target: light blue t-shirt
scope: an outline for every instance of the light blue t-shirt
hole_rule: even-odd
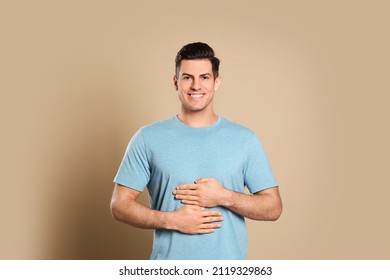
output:
[[[147,185],[150,198],[150,205],[152,209],[163,211],[175,211],[184,205],[173,197],[172,191],[179,185],[191,183],[200,178],[214,178],[226,188],[239,192],[244,192],[245,186],[253,193],[278,185],[274,178],[265,153],[261,144],[253,131],[220,117],[213,125],[202,128],[195,128],[185,125],[176,116],[141,128],[133,137],[128,146],[124,157],[114,181],[120,184],[142,192]],[[211,209],[222,212],[224,219],[221,223],[221,228],[216,229],[214,233],[191,235],[175,231],[158,229],[154,231],[154,241],[151,259],[246,259],[248,245],[245,221],[243,217],[223,207],[216,207]]]

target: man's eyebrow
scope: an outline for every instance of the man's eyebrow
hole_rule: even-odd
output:
[[[194,75],[187,73],[182,73],[182,76],[187,76],[194,77]],[[203,73],[205,74],[201,74],[198,76],[213,76],[209,73]]]

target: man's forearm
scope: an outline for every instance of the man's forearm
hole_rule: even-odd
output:
[[[113,217],[117,220],[135,227],[146,229],[171,229],[170,223],[172,212],[164,212],[151,209],[145,206],[134,200],[127,200],[125,201],[112,201],[111,206],[111,210]]]
[[[230,190],[226,190],[228,191],[223,201],[221,201],[221,205],[236,213],[240,215],[254,220],[273,221],[277,220],[281,214],[282,210],[282,203],[280,199],[279,195],[272,194],[266,191],[262,193],[258,193],[253,195],[235,192]],[[277,191],[277,189],[271,191],[273,192]]]

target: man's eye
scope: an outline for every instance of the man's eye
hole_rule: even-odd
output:
[[[210,78],[209,76],[203,76],[202,79],[206,80]]]
[[[184,81],[185,80],[189,80],[191,78],[188,76],[183,76]]]

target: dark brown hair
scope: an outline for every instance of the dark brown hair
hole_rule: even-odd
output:
[[[176,76],[178,77],[182,59],[183,60],[208,59],[211,62],[214,79],[219,76],[219,69],[220,61],[215,55],[214,50],[210,46],[205,43],[200,42],[196,42],[192,43],[183,46],[177,54],[175,61]]]

